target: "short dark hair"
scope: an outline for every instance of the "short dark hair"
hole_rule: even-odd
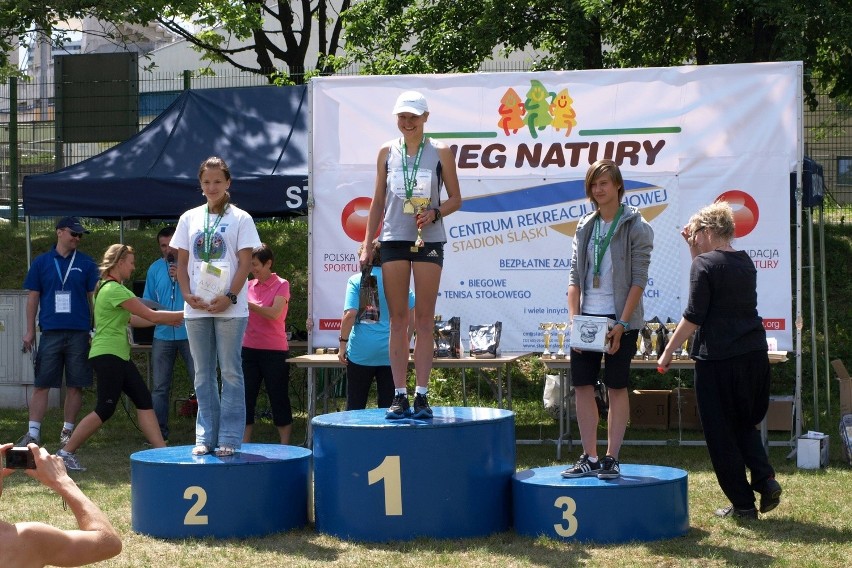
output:
[[[166,226],[159,231],[157,235],[157,240],[164,237],[169,237],[169,238],[173,236],[176,230],[176,226]]]
[[[274,262],[274,256],[271,248],[264,243],[260,243],[262,244],[252,250],[252,257],[257,259],[261,264],[265,264],[270,261]]]

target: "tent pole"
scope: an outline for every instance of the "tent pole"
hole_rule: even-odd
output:
[[[30,215],[25,215],[26,256],[27,258],[27,269],[29,269],[31,265],[32,255],[31,230]]]
[[[829,365],[829,333],[827,317],[827,300],[825,248],[824,223],[824,205],[821,199],[819,206],[819,225],[820,271],[822,300],[823,334],[823,348],[826,386],[826,412],[827,420],[831,421],[831,391]]]
[[[812,378],[813,395],[814,431],[820,431],[819,416],[818,387],[819,378],[818,371],[818,355],[816,333],[816,310],[815,287],[815,276],[814,272],[816,267],[814,251],[813,216],[813,211],[811,205],[807,209],[808,233],[809,291],[810,295],[809,302],[810,306],[811,344],[812,358],[811,356],[813,380]]]
[[[801,398],[802,378],[802,348],[801,343],[803,322],[801,301],[802,287],[802,175],[804,150],[803,133],[803,73],[802,64],[798,63],[797,114],[797,143],[796,166],[796,280],[795,309],[795,386],[794,400],[795,412],[795,434],[796,440],[802,434],[802,402]],[[788,458],[796,454],[795,445]]]

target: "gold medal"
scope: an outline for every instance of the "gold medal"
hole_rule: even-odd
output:
[[[599,275],[595,274],[593,277],[593,288],[599,288],[600,286],[600,279]]]
[[[404,200],[403,209],[403,213],[409,215],[414,215],[415,211],[414,206],[411,200],[412,199],[406,199]]]

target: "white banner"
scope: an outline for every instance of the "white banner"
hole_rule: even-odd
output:
[[[310,235],[310,303],[314,346],[336,346],[346,281],[358,268],[357,249],[364,236],[367,212],[374,190],[378,149],[384,142],[399,136],[392,110],[396,98],[403,90],[418,90],[426,96],[430,109],[426,132],[454,147],[464,206],[444,221],[448,238],[436,314],[461,317],[464,340],[468,325],[503,321],[502,352],[542,351],[543,345],[539,322],[567,320],[566,290],[572,238],[578,220],[591,209],[582,185],[587,167],[599,158],[615,159],[625,178],[625,201],[639,208],[656,232],[649,281],[644,300],[646,318],[679,319],[688,295],[689,254],[679,231],[695,210],[723,197],[733,205],[738,226],[734,247],[748,251],[758,270],[758,308],[770,336],[778,339],[779,349],[792,350],[792,268],[790,238],[790,172],[797,168],[799,131],[800,62],[645,69],[383,77],[325,77],[311,80],[312,128]]]

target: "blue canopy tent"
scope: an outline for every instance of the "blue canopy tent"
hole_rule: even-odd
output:
[[[135,136],[92,158],[51,173],[26,176],[23,181],[24,210],[28,216],[51,216],[72,215],[107,218],[175,218],[188,209],[203,203],[197,176],[200,163],[209,156],[220,156],[229,164],[232,176],[232,202],[256,217],[306,214],[308,169],[307,89],[303,86],[293,87],[264,86],[185,91],[159,116]]]

